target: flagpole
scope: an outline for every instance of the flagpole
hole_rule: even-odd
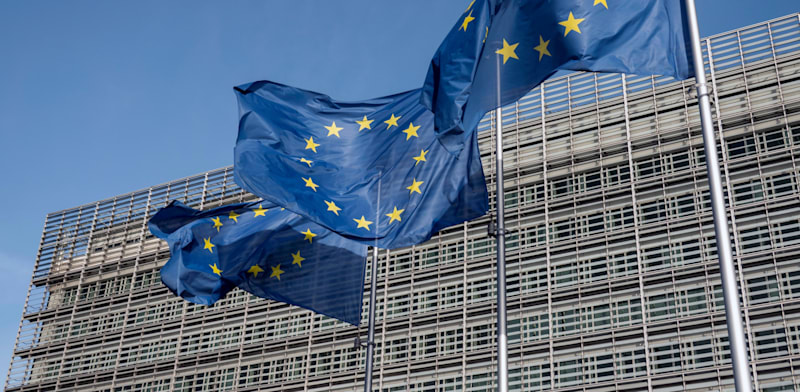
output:
[[[732,256],[727,217],[723,194],[717,151],[710,107],[710,103],[699,34],[698,24],[694,0],[686,0],[686,5],[691,38],[692,50],[703,137],[708,180],[711,193],[712,207],[724,301],[735,386],[736,392],[752,392],[752,387],[743,324],[734,265]]]
[[[367,356],[366,360],[365,375],[364,392],[372,392],[372,380],[373,364],[375,325],[375,311],[377,276],[378,247],[373,246],[372,252],[371,273],[370,296],[369,308],[368,325]]]
[[[497,258],[497,336],[498,368],[497,372],[498,382],[498,392],[508,392],[508,354],[507,323],[506,283],[505,248],[504,203],[503,144],[502,110],[499,106],[496,110],[496,193],[495,197],[496,205],[496,226],[494,234],[496,239]]]
[[[498,367],[497,371],[498,383],[498,392],[508,392],[508,354],[507,323],[507,302],[505,252],[504,198],[503,146],[503,127],[501,97],[500,55],[496,55],[496,87],[497,107],[495,111],[496,116],[496,150],[495,154],[496,160],[495,164],[496,170],[495,182],[496,188],[495,200],[496,208],[496,226],[493,234],[496,240],[497,260],[497,342],[497,353]]]
[[[365,367],[365,373],[364,392],[372,392],[372,380],[375,340],[374,342],[375,328],[376,292],[378,268],[378,260],[379,250],[377,245],[378,241],[376,237],[372,250],[371,277],[368,321],[367,355]],[[381,187],[382,185],[382,169],[380,169],[378,174],[376,213],[375,219],[376,227],[376,233],[379,233],[380,221]]]

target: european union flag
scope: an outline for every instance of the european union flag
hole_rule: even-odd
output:
[[[450,151],[459,151],[487,111],[516,101],[559,69],[567,70],[643,74],[657,74],[682,79],[692,76],[688,41],[689,35],[683,1],[669,0],[473,0],[443,42],[431,62],[423,91],[422,102],[436,114],[435,125],[437,134]]]
[[[433,132],[433,114],[420,103],[420,90],[358,102],[341,102],[324,95],[270,82],[263,81],[235,87],[240,107],[239,135],[235,149],[234,168],[237,183],[250,192],[287,208],[347,237],[388,249],[407,246],[425,241],[438,230],[482,215],[488,210],[488,199],[476,136],[471,139],[469,147],[454,155],[444,149]]]
[[[366,245],[346,239],[272,203],[258,203],[236,204],[205,211],[198,211],[174,201],[150,219],[148,225],[154,235],[167,241],[170,247],[171,257],[161,270],[161,278],[165,285],[176,294],[193,303],[211,305],[236,286],[257,296],[295,305],[356,325],[360,323],[365,269]]]

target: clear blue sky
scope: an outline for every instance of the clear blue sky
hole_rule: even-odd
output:
[[[251,81],[267,79],[325,93],[340,99],[366,99],[419,87],[426,73],[428,61],[441,40],[465,8],[469,0],[335,1],[310,0],[208,1],[61,1],[7,0],[0,2],[0,162],[3,171],[0,204],[5,209],[0,227],[0,377],[4,381],[46,214],[231,164],[238,115],[231,86]],[[703,37],[800,11],[796,0],[697,0]]]

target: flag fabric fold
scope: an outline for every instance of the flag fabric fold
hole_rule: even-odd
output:
[[[476,138],[468,141],[469,146],[455,155],[445,150],[433,133],[433,114],[420,103],[420,90],[357,102],[337,101],[325,95],[265,81],[235,87],[240,109],[239,135],[234,153],[235,181],[247,191],[282,206],[348,238],[388,249],[412,245],[425,241],[438,230],[483,215],[488,209],[488,198]]]
[[[439,47],[431,62],[420,101],[434,112],[436,132],[449,151],[459,151],[465,144],[485,113],[497,107],[515,102],[558,70],[630,73],[646,75],[656,74],[682,79],[692,77],[688,26],[684,2],[672,0],[564,0],[554,1],[532,0],[474,0]]]
[[[267,202],[244,203],[225,206],[206,211],[198,211],[174,201],[150,219],[148,226],[154,235],[168,241],[172,258],[161,269],[161,280],[174,293],[193,303],[211,305],[237,287],[258,296],[295,305],[356,325],[360,324],[365,271],[366,245],[346,239],[298,215]]]

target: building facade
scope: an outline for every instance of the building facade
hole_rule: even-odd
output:
[[[734,388],[699,120],[693,80],[680,82],[665,78],[582,73],[550,80],[504,111],[506,220],[510,233],[507,244],[510,386],[512,390],[601,391],[704,391]],[[160,282],[159,269],[169,257],[168,246],[148,233],[146,219],[173,198],[200,209],[255,199],[236,186],[229,167],[48,215],[5,386],[7,391],[91,390],[102,391],[361,391],[365,350],[354,346],[355,337],[366,338],[367,295],[362,326],[357,328],[301,309],[236,291],[212,307],[196,306],[172,295]],[[717,135],[750,358],[758,390],[800,392],[800,13],[703,39]],[[485,217],[444,230],[422,245],[379,253],[375,391],[482,391],[495,389],[495,250]],[[494,190],[494,131],[482,132],[481,148],[490,189]],[[491,115],[480,127],[495,128]]]

